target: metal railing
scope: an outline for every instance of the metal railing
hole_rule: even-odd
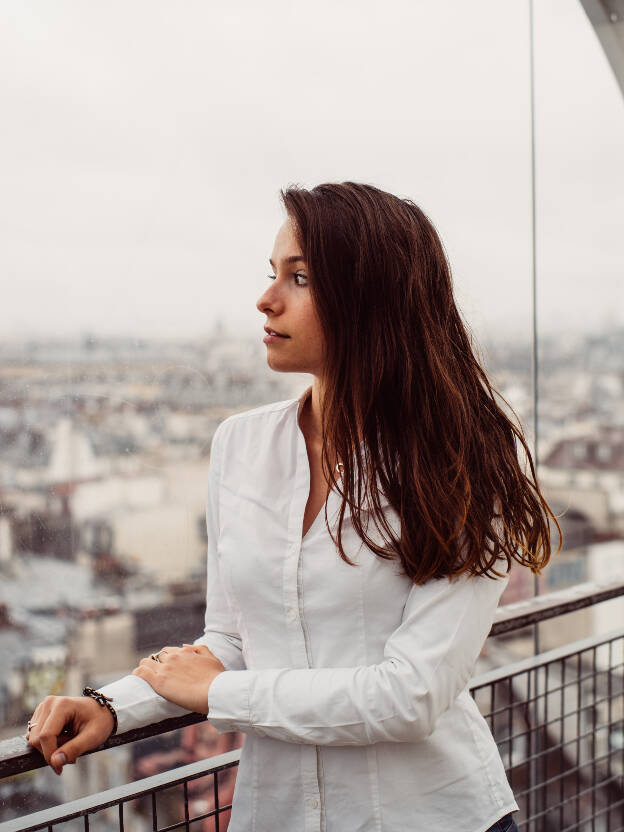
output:
[[[497,742],[520,812],[514,816],[521,832],[618,832],[624,829],[624,626],[604,635],[593,637],[505,666],[473,678],[470,689]],[[165,832],[176,829],[224,832],[232,806],[221,799],[225,780],[230,784],[240,757],[240,748],[229,752],[0,824],[0,832],[76,832],[90,829],[90,821],[97,815],[100,829]],[[624,594],[624,584],[620,581],[602,584],[587,584],[499,608],[489,636],[502,635]],[[41,755],[28,746],[23,736],[0,742],[0,779],[46,765]],[[205,720],[205,715],[191,714],[118,735],[90,754]]]
[[[612,832],[624,829],[624,691],[623,678],[624,632],[623,628],[578,642],[496,670],[472,679],[471,691],[496,740],[513,791],[520,809],[516,820],[520,829],[535,832],[586,830]]]

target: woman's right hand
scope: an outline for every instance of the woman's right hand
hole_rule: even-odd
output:
[[[36,708],[30,720],[33,726],[27,736],[28,743],[42,753],[47,763],[52,767],[56,774],[60,775],[64,764],[74,763],[78,756],[101,745],[112,733],[114,725],[113,717],[108,708],[103,707],[91,696],[73,697],[49,695]],[[66,726],[71,728],[74,737],[58,746],[59,737]]]

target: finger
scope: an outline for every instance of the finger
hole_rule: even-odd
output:
[[[55,767],[62,769],[63,765],[75,763],[76,759],[85,752],[97,747],[101,744],[98,731],[98,727],[91,724],[87,724],[79,732],[76,736],[63,744],[58,746],[58,748],[53,754],[51,760],[51,764]]]
[[[47,763],[51,765],[51,757],[58,746],[58,737],[67,723],[72,720],[75,712],[73,707],[56,703],[52,708],[42,726],[39,735],[40,749]],[[59,767],[52,766],[58,775],[60,773]]]
[[[158,654],[158,658],[161,663],[165,662],[173,656],[182,652],[183,652],[183,648],[179,646],[167,646],[162,648]]]
[[[154,653],[153,655],[159,655],[161,658],[163,655],[170,654],[179,652],[183,649],[179,645],[175,646],[167,645]]]
[[[149,666],[144,665],[140,665],[132,671],[132,674],[141,678],[149,684],[155,692],[159,693],[161,692],[160,677],[149,668]]]
[[[139,667],[144,667],[151,671],[156,672],[157,670],[157,666],[159,663],[150,658],[142,658],[139,663]]]
[[[39,736],[41,729],[51,708],[52,699],[48,702],[44,701],[38,705],[29,721],[34,724],[31,729],[27,728],[26,739],[31,746],[41,751]]]
[[[39,705],[37,707],[29,719],[26,728],[25,734],[25,738],[30,742],[30,735],[33,730],[34,732],[34,727],[36,727],[34,724],[38,722],[36,715]],[[31,723],[33,724],[32,728],[30,727]]]
[[[182,648],[178,647],[169,647],[169,646],[161,649],[160,651],[152,653],[148,656],[144,658],[140,661],[147,660],[154,662],[161,662],[166,661],[166,657],[177,652],[180,652]]]
[[[155,669],[148,664],[142,663],[147,660],[142,660],[139,665],[132,671],[132,675],[136,675],[146,680],[150,685],[155,681],[156,677]],[[155,663],[151,662],[149,663],[153,666]]]
[[[29,724],[37,721],[37,717],[39,713],[41,713],[43,705],[43,703],[39,703],[36,707],[33,713],[28,721]]]
[[[200,653],[206,651],[210,652],[208,648],[204,645],[194,645],[184,643],[182,647],[183,651],[188,652]]]

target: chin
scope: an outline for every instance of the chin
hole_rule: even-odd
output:
[[[298,365],[290,361],[283,360],[278,356],[272,355],[268,352],[267,357],[267,365],[273,370],[277,372],[307,372],[307,370],[303,369]]]

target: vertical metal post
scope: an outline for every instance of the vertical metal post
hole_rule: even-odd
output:
[[[538,443],[539,437],[538,425],[539,405],[537,302],[536,214],[536,170],[535,147],[535,104],[534,27],[533,0],[528,0],[529,8],[529,57],[530,79],[530,123],[531,145],[531,301],[532,305],[531,314],[532,337],[531,356],[531,368],[533,411],[533,450],[536,479],[539,475]],[[538,693],[538,680],[536,672],[535,679],[536,700],[534,708],[528,710],[533,719],[529,732],[529,755],[530,787],[528,805],[528,814],[531,818],[533,806],[537,811],[537,754],[539,743],[539,730],[537,725],[538,713],[537,697]],[[533,626],[533,648],[534,656],[539,654],[539,626],[537,622]],[[539,595],[539,583],[537,575],[533,575],[533,588],[534,596]],[[529,829],[534,828],[531,823]]]
[[[597,677],[596,646],[594,646],[592,653],[592,694],[590,715],[592,729],[590,733],[589,740],[591,759],[591,815],[592,829],[596,823],[596,796],[598,779],[596,761],[596,741],[597,719],[597,707],[596,702],[598,698],[597,685]],[[610,789],[607,788],[607,795]]]
[[[565,753],[565,699],[566,677],[566,659],[564,658],[561,663],[561,679],[560,702],[560,727],[559,746],[557,760],[557,764],[559,775],[559,817],[558,822],[560,827],[564,828],[564,798],[565,794],[564,789],[564,773],[566,768]]]
[[[219,832],[220,828],[220,824],[219,811],[220,813],[219,805],[218,782],[218,772],[214,772],[213,775],[214,800],[215,818],[215,828],[216,832]]]
[[[529,6],[530,106],[531,140],[531,280],[532,312],[532,336],[531,365],[533,404],[533,431],[534,439],[533,443],[535,472],[539,477],[538,438],[538,340],[537,317],[536,214],[536,170],[535,147],[535,130],[534,35],[533,0],[529,0]],[[539,654],[539,626],[536,622],[533,626],[533,643],[534,655]],[[538,575],[533,575],[534,595],[539,595],[539,586]]]
[[[577,652],[577,660],[576,667],[577,681],[576,685],[577,689],[576,694],[576,760],[576,785],[575,794],[576,816],[576,826],[580,829],[581,813],[581,803],[580,799],[581,783],[581,743],[582,731],[581,712],[582,690],[582,675],[581,652]]]
[[[608,663],[607,667],[608,675],[607,685],[608,683],[607,694],[608,709],[607,718],[607,778],[610,782],[612,778],[612,758],[611,743],[612,721],[612,683],[613,665],[612,650],[613,642],[609,640],[608,647]],[[611,810],[609,806],[607,809],[607,832],[611,832]]]
[[[183,786],[184,806],[184,810],[185,830],[189,832],[190,828],[189,819],[190,821],[189,808],[188,783],[188,781],[184,781]]]

